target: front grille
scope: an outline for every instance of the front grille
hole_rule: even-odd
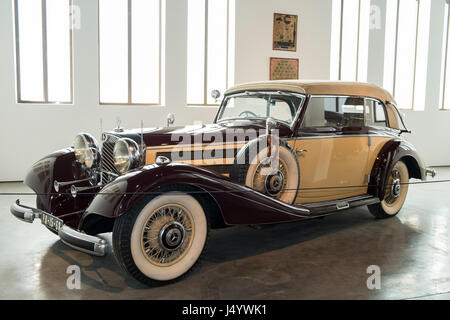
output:
[[[102,145],[101,158],[102,184],[109,183],[115,177],[111,175],[107,172],[119,175],[119,173],[115,167],[114,162],[114,147],[119,138],[111,135],[107,135],[105,140]]]

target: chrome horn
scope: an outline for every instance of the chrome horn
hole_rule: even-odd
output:
[[[61,188],[66,186],[73,185],[85,182],[90,182],[94,180],[90,177],[90,178],[79,180],[64,182],[58,182],[56,179],[54,182],[54,188],[56,192],[59,192]]]
[[[76,198],[79,192],[82,192],[96,189],[101,188],[101,187],[102,186],[98,185],[87,187],[77,187],[74,185],[72,185],[71,188],[71,194],[73,198]]]

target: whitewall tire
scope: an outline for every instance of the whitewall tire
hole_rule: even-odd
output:
[[[386,181],[385,194],[384,199],[380,203],[368,206],[369,210],[376,218],[383,219],[396,216],[402,208],[405,202],[408,192],[409,174],[408,169],[405,163],[399,160],[393,167]]]
[[[209,232],[209,223],[206,215],[201,205],[193,196],[179,192],[168,192],[150,200],[144,201],[116,220],[113,232],[113,245],[115,254],[121,266],[131,275],[138,280],[146,284],[151,284],[176,280],[184,276],[194,267],[205,250]]]

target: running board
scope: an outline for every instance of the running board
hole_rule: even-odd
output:
[[[296,204],[308,208],[311,212],[311,216],[322,215],[353,208],[378,203],[381,201],[377,198],[370,195],[363,195],[361,196],[331,201],[303,204]]]

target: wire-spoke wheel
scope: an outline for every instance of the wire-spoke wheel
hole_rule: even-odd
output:
[[[116,257],[122,267],[131,275],[138,280],[146,284],[155,284],[162,282],[177,280],[187,274],[194,266],[205,251],[209,230],[209,223],[201,204],[193,196],[180,192],[168,192],[138,205],[116,220],[113,232],[113,246]]]
[[[375,217],[380,218],[388,218],[397,215],[403,206],[407,196],[408,190],[409,176],[408,169],[405,163],[399,160],[394,166],[386,180],[385,193],[383,201],[380,203],[372,205],[368,207],[370,211]]]
[[[187,209],[180,205],[176,204],[168,204],[156,209],[149,217],[146,222],[142,231],[141,242],[141,248],[150,263],[160,266],[169,266],[174,264],[181,260],[189,249],[192,243],[194,229],[194,225],[192,215]]]

